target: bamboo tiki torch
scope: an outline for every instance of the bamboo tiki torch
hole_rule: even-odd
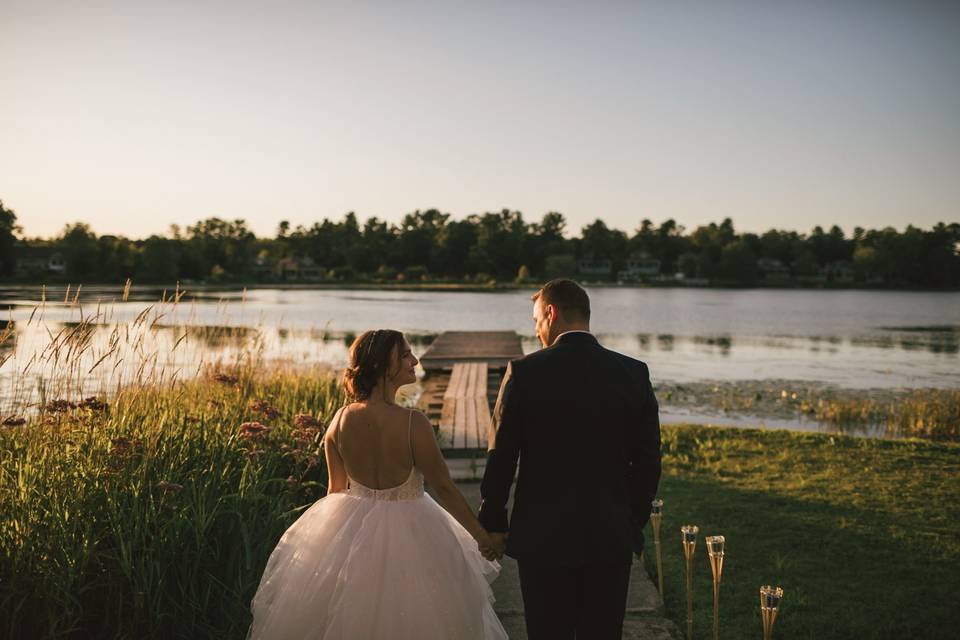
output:
[[[662,513],[663,501],[660,499],[654,499],[651,504],[651,508],[650,521],[654,536],[654,540],[656,555],[656,560],[658,584],[659,592],[662,600],[664,595],[663,580],[662,560],[660,536],[660,527],[662,519]]]
[[[781,587],[772,587],[768,585],[760,588],[760,600],[763,629],[763,636],[764,640],[771,640],[772,636],[774,623],[776,619],[779,605],[783,597],[783,591]]]
[[[712,571],[713,581],[713,640],[719,640],[719,592],[724,556],[724,550],[725,538],[722,536],[710,536],[705,538],[706,545]]]
[[[686,580],[687,602],[687,640],[693,639],[693,614],[692,591],[692,582],[693,560],[698,532],[699,528],[694,525],[687,525],[681,528],[683,549],[686,562]]]

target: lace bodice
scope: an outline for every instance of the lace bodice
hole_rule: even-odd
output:
[[[396,501],[416,499],[424,495],[423,475],[419,470],[413,467],[406,481],[400,485],[384,489],[375,489],[367,487],[349,477],[349,485],[346,493],[355,497],[386,501]]]
[[[416,499],[424,495],[424,488],[423,475],[416,467],[413,450],[411,426],[413,410],[410,410],[408,416],[407,435],[411,467],[410,472],[406,480],[399,485],[384,489],[376,489],[368,487],[356,481],[347,473],[348,482],[347,495],[362,498],[384,501],[396,501]],[[341,423],[341,417],[344,407],[342,407],[334,417],[330,428],[339,430]],[[342,442],[337,446],[342,447]]]

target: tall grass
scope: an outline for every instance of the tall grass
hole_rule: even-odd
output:
[[[335,378],[323,368],[294,370],[267,367],[255,343],[231,363],[198,364],[198,376],[183,381],[162,366],[162,354],[143,351],[143,342],[125,340],[157,318],[149,309],[130,323],[116,325],[104,353],[90,354],[91,319],[104,317],[101,310],[54,335],[37,360],[54,364],[52,379],[42,379],[39,402],[7,407],[0,429],[0,635],[13,638],[160,637],[241,637],[249,623],[248,605],[270,552],[297,515],[325,492],[326,474],[320,447],[324,426],[342,400]],[[136,356],[136,376],[85,398],[84,377],[100,366]]]
[[[44,414],[20,426],[0,430],[0,632],[11,637],[70,637],[139,635],[153,637],[229,637],[238,635],[249,622],[247,607],[270,551],[297,514],[325,491],[326,473],[319,448],[323,426],[341,400],[334,379],[328,374],[236,371],[121,396],[107,406],[91,403]]]
[[[887,434],[902,437],[919,437],[940,440],[960,440],[960,389],[918,389],[904,392],[889,400],[881,400],[853,398],[837,399],[819,399],[808,404],[805,410],[818,420],[843,427],[850,425],[882,425]]]

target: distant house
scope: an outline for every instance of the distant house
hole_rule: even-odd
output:
[[[273,273],[276,278],[283,281],[295,281],[316,280],[323,279],[326,274],[326,269],[318,265],[308,256],[299,256],[295,257],[289,257],[280,259],[273,267]]]
[[[661,277],[661,262],[644,251],[632,252],[628,257],[625,267],[618,274],[618,279],[622,281],[654,280],[661,281],[669,281],[673,279],[671,275],[665,278]]]
[[[848,261],[837,261],[830,264],[827,268],[829,280],[835,283],[842,284],[849,284],[854,282],[855,276],[855,271],[852,263]]]
[[[765,258],[758,259],[757,265],[761,280],[766,283],[783,283],[789,281],[791,276],[790,269],[777,258]]]
[[[316,264],[313,259],[308,256],[300,257],[300,271],[301,279],[308,280],[314,280],[323,279],[327,274],[327,270],[323,267]]]
[[[819,267],[814,274],[803,274],[796,277],[798,281],[803,284],[825,284],[828,280],[828,267]]]
[[[268,280],[272,277],[273,271],[273,266],[270,265],[266,251],[263,251],[255,257],[252,272],[256,279],[261,281]]]
[[[587,254],[578,261],[578,272],[582,275],[602,278],[611,276],[613,271],[612,262],[608,259],[597,259],[591,254]]]
[[[17,262],[16,269],[17,273],[28,275],[55,274],[63,274],[66,270],[66,260],[61,252],[50,246],[21,246],[17,253]]]

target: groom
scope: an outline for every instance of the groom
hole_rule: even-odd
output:
[[[486,469],[481,488],[480,521],[506,553],[517,560],[528,635],[531,640],[617,639],[621,637],[632,558],[643,550],[643,527],[647,522],[661,473],[658,407],[645,363],[603,348],[589,331],[590,309],[588,294],[573,280],[560,279],[549,282],[532,297],[536,334],[545,348],[509,363],[496,401]],[[519,461],[519,475],[509,524],[506,506]]]

